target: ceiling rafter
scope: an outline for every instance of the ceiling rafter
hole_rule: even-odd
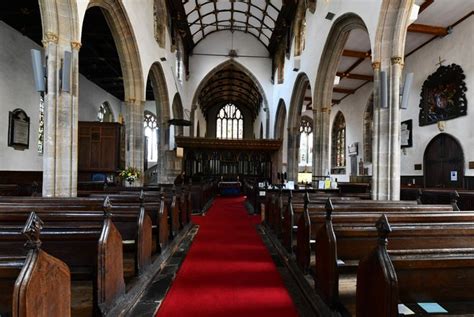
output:
[[[434,35],[439,36],[444,36],[448,34],[449,32],[449,28],[445,27],[436,26],[421,24],[416,24],[414,23],[408,26],[408,32],[419,33]]]

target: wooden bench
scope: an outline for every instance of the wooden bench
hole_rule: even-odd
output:
[[[63,199],[31,198],[28,205],[26,198],[21,200],[25,203],[0,203],[0,220],[7,216],[11,218],[16,215],[19,219],[32,210],[39,214],[42,218],[47,217],[50,223],[55,223],[57,227],[66,226],[70,223],[78,223],[95,221],[97,223],[101,223],[103,218],[104,207],[110,212],[115,225],[119,231],[123,242],[123,254],[126,255],[123,259],[127,279],[129,280],[134,276],[141,274],[151,262],[152,248],[152,222],[149,216],[145,211],[145,207],[138,204],[134,205],[119,204],[113,207],[108,198],[104,200],[102,198],[92,199],[81,198],[77,199]]]
[[[451,205],[432,205],[428,206],[422,205],[417,205],[414,203],[409,203],[405,206],[403,203],[392,201],[370,201],[346,203],[338,202],[333,203],[329,198],[324,206],[319,204],[313,205],[308,203],[300,209],[296,209],[301,215],[297,226],[296,239],[296,245],[295,254],[297,263],[304,272],[307,272],[310,266],[311,250],[311,240],[315,240],[316,230],[312,230],[311,219],[311,215],[324,215],[328,210],[332,213],[371,213],[375,214],[390,213],[399,213],[403,212],[407,213],[420,212],[453,212]]]
[[[390,234],[390,246],[392,242],[392,236],[394,229],[389,223],[386,217],[382,217],[377,224],[378,234],[374,247],[367,257],[360,262],[357,274],[356,308],[357,316],[385,316],[392,317],[399,316],[398,304],[403,303],[432,302],[447,303],[448,312],[460,315],[474,314],[474,249],[460,247],[440,249],[442,245],[434,244],[436,249],[410,250],[399,250],[387,251],[387,239]],[[472,235],[467,235],[465,240],[472,240]]]
[[[66,220],[67,226],[64,225],[65,218],[61,221],[59,227],[47,214],[43,214],[44,225],[41,233],[42,249],[49,254],[68,264],[71,274],[71,278],[75,281],[89,281],[92,286],[92,309],[91,314],[104,315],[108,312],[118,298],[125,293],[125,287],[123,269],[122,239],[118,230],[112,222],[110,213],[105,213],[100,224],[93,220],[84,220],[77,222]],[[23,245],[24,239],[14,234],[0,235],[0,254],[11,256],[25,256]],[[1,225],[19,229],[22,222],[17,215],[13,215],[9,220],[8,215],[2,214]],[[84,307],[79,307],[77,311],[73,311],[73,315],[78,314],[84,314]],[[58,220],[58,214],[53,214],[53,220]]]
[[[70,281],[70,271],[66,264],[41,249],[41,242],[39,238],[41,227],[41,220],[32,212],[20,232],[12,228],[0,228],[0,237],[10,237],[15,236],[23,242],[28,238],[27,248],[16,255],[0,253],[0,293],[0,316],[27,317],[71,316],[70,300],[71,296]]]

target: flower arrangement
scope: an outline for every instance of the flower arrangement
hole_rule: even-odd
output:
[[[127,167],[127,168],[121,171],[120,170],[119,176],[123,178],[131,185],[132,185],[134,181],[140,177],[140,172],[137,168],[133,167]]]

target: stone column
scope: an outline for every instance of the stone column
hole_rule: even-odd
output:
[[[299,138],[299,126],[295,127],[288,128],[288,150],[287,157],[288,155],[287,162],[287,174],[288,180],[292,180],[297,181],[298,171],[298,160]]]
[[[169,122],[168,124],[169,117],[163,118],[159,125],[159,134],[160,132],[159,138],[158,161],[158,183],[168,183],[168,174],[166,166],[167,166],[167,157],[166,153],[169,149]]]
[[[372,65],[374,72],[374,78],[373,101],[373,125],[372,148],[372,181],[371,185],[372,197],[373,200],[378,200],[379,183],[378,179],[379,175],[379,157],[378,153],[379,149],[378,147],[379,139],[379,120],[380,100],[379,96],[380,78],[380,62],[373,62]]]
[[[143,183],[144,161],[144,130],[143,125],[145,101],[131,99],[125,102],[126,110],[126,119],[125,123],[126,127],[126,167],[134,167],[138,169],[142,176],[137,182],[140,187]]]
[[[80,46],[72,45],[74,49],[72,69],[76,72],[71,83],[70,92],[63,92],[61,87],[60,74],[63,61],[64,51],[71,50],[71,43],[60,43],[57,34],[47,33],[43,42],[47,58],[47,93],[45,99],[45,129],[43,163],[43,196],[48,197],[67,197],[76,196],[77,192],[77,126],[78,118],[77,95],[78,88],[77,83],[77,72],[78,64],[77,51]]]
[[[399,200],[400,198],[400,138],[401,123],[400,114],[400,81],[403,65],[403,57],[391,57],[391,63],[392,65],[390,78],[391,82],[390,88],[391,98],[390,136],[390,143],[391,147],[390,160],[390,200]]]
[[[314,117],[313,132],[313,186],[317,186],[317,177],[325,176],[330,172],[331,164],[329,155],[330,151],[330,116],[331,108],[330,107],[321,107],[320,112],[316,109],[313,110],[313,119]]]

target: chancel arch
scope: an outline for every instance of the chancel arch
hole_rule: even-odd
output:
[[[184,111],[182,102],[181,97],[178,92],[176,93],[173,99],[172,106],[173,115],[173,119],[184,119]],[[174,135],[177,136],[183,136],[183,132],[184,130],[183,125],[177,124],[179,125],[174,125]]]
[[[244,119],[243,138],[254,138],[258,135],[258,131],[254,134],[254,123],[259,114],[262,109],[268,109],[268,103],[263,88],[252,72],[239,63],[233,60],[229,60],[216,67],[206,75],[199,85],[194,95],[191,118],[195,118],[195,112],[198,106],[206,120],[206,137],[212,138],[216,138],[216,119],[221,108],[228,104],[236,106],[239,110]],[[266,115],[269,116],[269,111],[265,111]]]

